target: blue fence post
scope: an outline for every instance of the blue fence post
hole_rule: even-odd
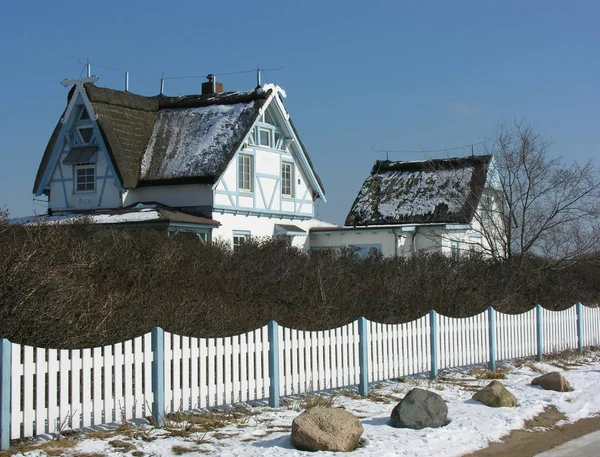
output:
[[[360,368],[359,383],[359,394],[363,396],[368,395],[368,338],[367,320],[363,317],[358,318],[359,336],[359,364]]]
[[[11,371],[12,353],[11,342],[7,339],[0,339],[0,449],[5,450],[9,449],[10,443],[10,422],[11,380]]]
[[[152,406],[152,414],[153,420],[156,426],[160,427],[164,427],[165,411],[165,388],[164,377],[165,373],[164,350],[164,330],[158,326],[151,329],[151,346],[153,354],[153,360],[151,369],[152,379],[152,387],[154,399]]]
[[[431,357],[431,366],[430,379],[436,379],[438,372],[438,365],[439,361],[438,352],[438,320],[436,311],[432,309],[429,311],[430,325],[430,335]]]
[[[489,343],[489,359],[488,368],[491,372],[496,370],[496,335],[495,314],[495,310],[491,306],[486,310],[488,311]]]
[[[279,345],[278,324],[274,321],[270,321],[268,324],[268,329],[269,351],[268,355],[270,384],[269,391],[269,406],[275,408],[279,407],[280,403],[280,387],[279,354]]]
[[[576,303],[577,326],[578,349],[579,352],[582,352],[583,348],[583,323],[582,308],[582,304],[579,302]]]
[[[541,362],[543,354],[543,343],[542,338],[543,334],[542,307],[538,304],[536,305],[537,335],[537,353],[536,360]]]

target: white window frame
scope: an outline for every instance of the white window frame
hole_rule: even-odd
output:
[[[450,256],[452,260],[456,261],[460,260],[461,253],[460,250],[460,241],[458,240],[451,240],[450,249]]]
[[[94,193],[96,190],[96,168],[95,164],[84,164],[82,165],[74,165],[73,173],[74,177],[73,181],[74,183],[74,193]],[[89,169],[93,170],[92,179],[92,189],[83,188],[85,189],[79,189],[79,171],[82,170],[89,170]],[[87,173],[84,174],[85,180],[83,183],[84,187],[87,187],[88,182],[87,178],[89,177]]]
[[[260,146],[264,146],[269,148],[273,148],[272,143],[273,145],[273,128],[258,127],[258,133],[257,137],[259,145]],[[267,133],[268,143],[268,144],[263,143],[262,140],[262,134],[263,132]]]
[[[233,232],[232,243],[232,247],[234,250],[238,248],[249,241],[251,237],[251,232],[247,231],[235,231]]]
[[[252,193],[254,189],[254,156],[247,154],[238,154],[238,191]],[[246,165],[242,162],[248,159],[248,171],[245,170]],[[248,178],[247,183],[244,178],[243,174],[248,174]]]
[[[282,197],[286,198],[294,198],[295,191],[294,186],[294,163],[286,161],[282,161],[281,166],[281,191]],[[286,179],[284,169],[284,167],[289,167],[289,183],[286,187]],[[289,187],[289,193],[286,193],[284,189],[287,187]]]

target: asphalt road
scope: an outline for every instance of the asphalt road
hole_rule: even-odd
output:
[[[600,457],[600,431],[597,431],[581,437],[567,442],[551,450],[536,455],[536,457]]]

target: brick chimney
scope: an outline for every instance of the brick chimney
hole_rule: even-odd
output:
[[[216,81],[214,74],[207,74],[207,82],[202,83],[202,95],[207,95],[218,94],[223,93],[223,84]]]

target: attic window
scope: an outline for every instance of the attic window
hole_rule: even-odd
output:
[[[263,146],[266,146],[271,147],[271,131],[268,129],[259,128],[259,144]]]
[[[79,119],[82,120],[89,120],[90,118],[86,108],[84,107],[86,106],[82,106],[81,110],[81,114]]]
[[[90,143],[93,136],[93,128],[91,127],[79,127],[78,130],[81,140],[84,144],[88,144]]]

